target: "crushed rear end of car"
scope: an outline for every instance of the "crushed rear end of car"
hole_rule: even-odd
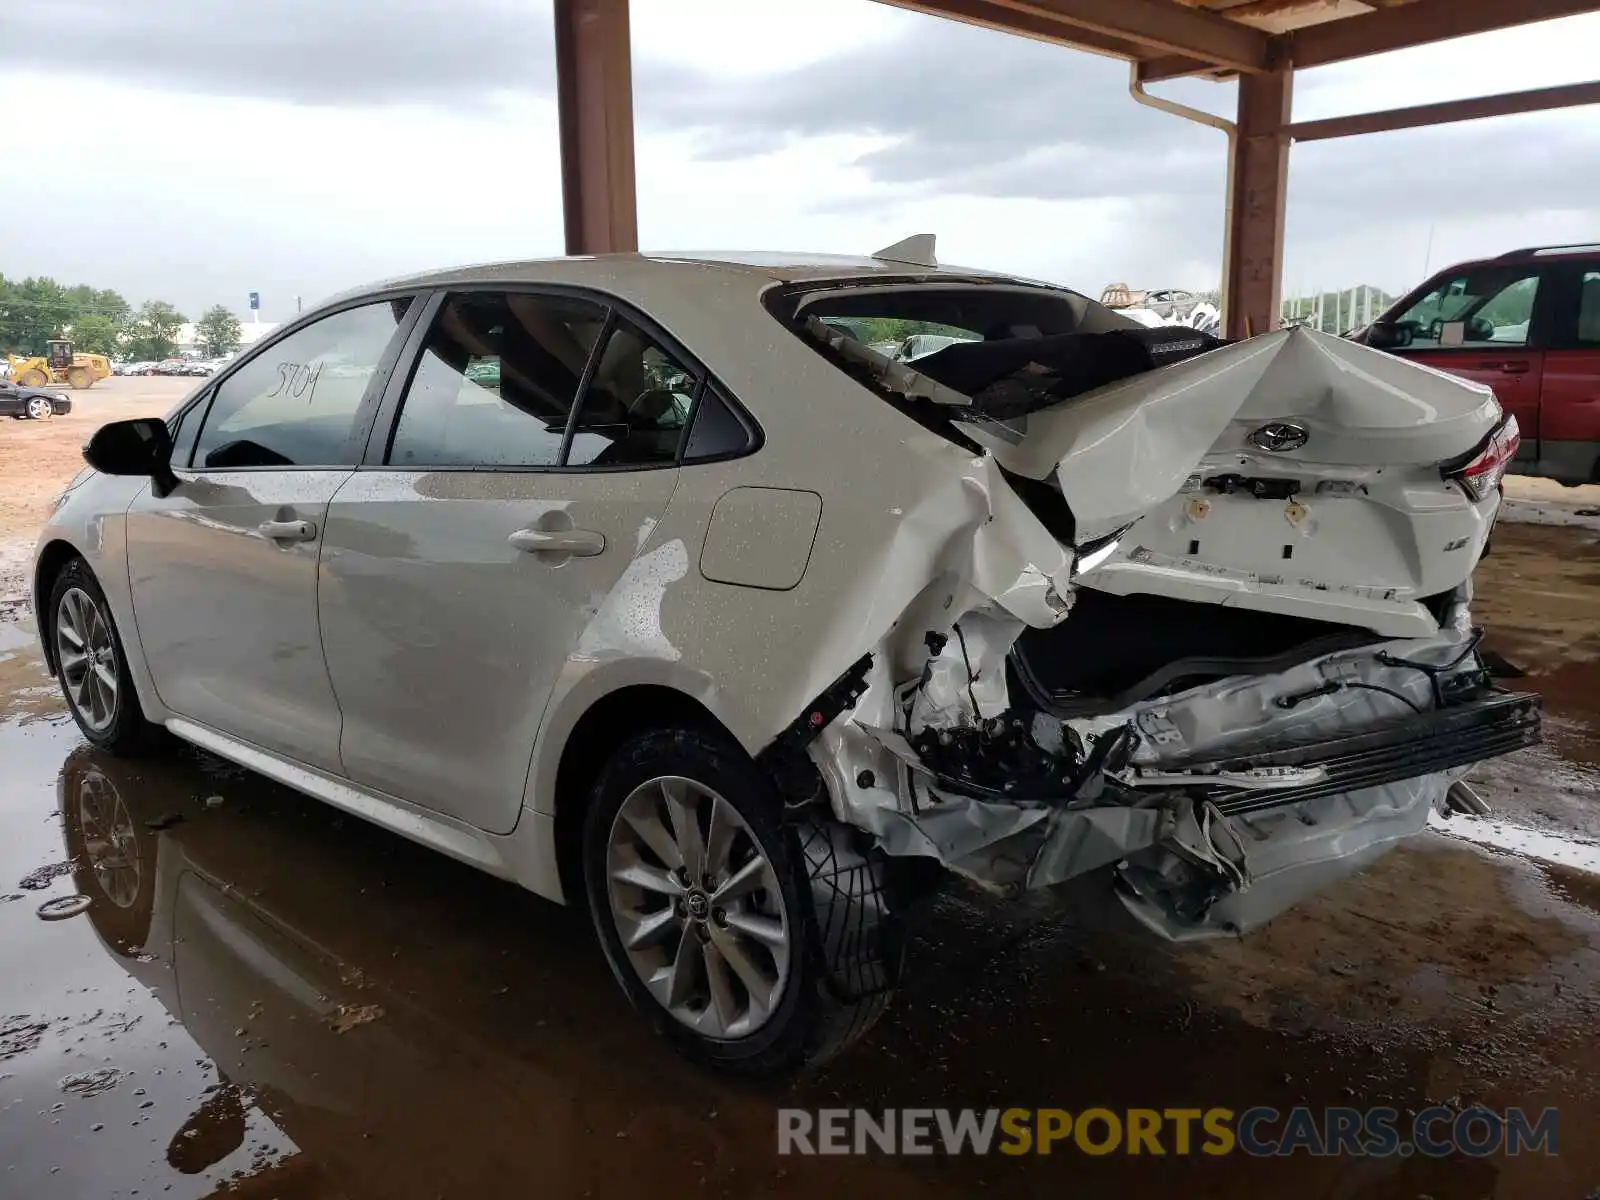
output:
[[[1133,330],[1103,307],[1059,291],[1030,323],[1024,287],[910,283],[783,295],[780,318],[859,382],[972,453],[963,472],[916,497],[876,569],[895,582],[893,612],[881,598],[862,619],[877,638],[763,755],[791,799],[825,805],[892,859],[934,861],[984,888],[1006,894],[1078,880],[1157,936],[1178,940],[1248,931],[1425,828],[1430,812],[1479,806],[1461,779],[1471,764],[1538,741],[1538,697],[1502,692],[1483,662],[1470,612],[1472,570],[1486,546],[1517,431],[1486,389],[1303,329],[1227,344],[1184,329]],[[849,327],[874,311],[974,333],[911,363],[890,361]]]

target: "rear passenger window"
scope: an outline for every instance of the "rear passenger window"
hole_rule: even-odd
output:
[[[579,411],[567,463],[573,466],[642,466],[674,463],[699,381],[689,369],[661,345],[626,319],[618,318],[606,343]]]
[[[1581,278],[1576,329],[1576,344],[1585,347],[1600,347],[1600,270],[1591,269],[1584,272]]]
[[[536,467],[557,465],[574,399],[605,322],[606,308],[584,300],[519,293],[464,293],[448,296],[436,316],[402,403],[386,462],[396,467]]]
[[[355,423],[364,403],[380,385],[379,369],[410,302],[403,298],[346,309],[316,321],[259,352],[218,385],[198,437],[193,462],[198,469],[355,465],[360,450],[352,445]]]

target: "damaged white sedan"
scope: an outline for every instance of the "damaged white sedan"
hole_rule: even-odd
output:
[[[1002,895],[1072,881],[1085,910],[1179,939],[1245,931],[1422,829],[1431,809],[1481,804],[1458,780],[1470,764],[1538,740],[1537,698],[1500,691],[1478,653],[1469,600],[1519,435],[1487,389],[1306,329],[1226,344],[1184,327],[1147,329],[1070,290],[932,263],[931,240],[914,239],[869,258],[740,255],[619,256],[468,268],[391,282],[338,299],[265,338],[161,420],[118,421],[99,430],[39,541],[33,588],[46,657],[86,738],[114,752],[142,748],[164,731],[553,899],[587,902],[612,971],[639,1011],[695,1059],[746,1072],[780,1070],[848,1045],[881,1010],[898,979],[902,909],[915,890],[953,873]],[[935,348],[910,360],[883,351],[917,336]]]

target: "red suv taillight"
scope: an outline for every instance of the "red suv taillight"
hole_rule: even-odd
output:
[[[1520,431],[1516,418],[1508,415],[1479,448],[1464,461],[1457,464],[1447,464],[1443,471],[1445,478],[1459,483],[1474,500],[1483,500],[1499,488],[1520,445]]]

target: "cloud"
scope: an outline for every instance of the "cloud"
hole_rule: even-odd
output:
[[[890,185],[948,186],[977,194],[1095,196],[1112,194],[1130,175],[1144,179],[1147,163],[1158,164],[1196,141],[1193,128],[1135,104],[1128,97],[1126,64],[946,21],[923,18],[909,24],[895,41],[842,50],[829,59],[757,79],[652,70],[640,81],[640,122],[698,133],[698,154],[711,161],[756,154],[786,140],[833,135],[873,136],[884,144],[856,160],[872,181]]]
[[[548,7],[529,0],[454,0],[447,5],[431,0],[9,0],[0,14],[0,43],[12,49],[1,69],[50,66],[53,71],[175,92],[273,99],[313,105],[377,105],[434,103],[451,107],[476,107],[505,92],[546,94],[554,90],[553,35]],[[17,48],[51,47],[47,60],[25,58]]]

